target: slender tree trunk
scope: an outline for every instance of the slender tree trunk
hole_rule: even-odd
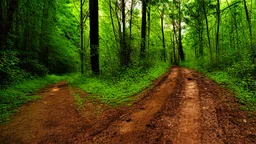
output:
[[[145,42],[146,44],[146,12],[147,4],[147,0],[142,0],[142,18],[141,33],[141,44],[140,57],[143,58],[145,57],[146,53]]]
[[[173,51],[174,64],[177,65],[176,50],[176,46],[175,41],[177,43],[178,42],[176,34],[175,18],[174,15],[175,17],[174,13],[175,3],[174,2],[176,1],[173,0],[173,3],[171,11],[172,11],[171,15],[173,30],[173,43],[172,47]]]
[[[178,41],[176,33],[176,29],[174,19],[173,22],[173,45],[174,59],[174,64],[177,65],[178,64],[177,61],[176,53],[176,49],[175,40],[177,44],[178,42]]]
[[[248,25],[250,36],[250,47],[253,48],[252,41],[252,35],[251,22],[248,10],[246,2],[246,0],[243,0],[245,13],[246,14],[246,18]]]
[[[166,61],[166,54],[165,41],[164,27],[164,6],[161,12],[161,26],[162,38],[163,52],[163,56],[165,63]]]
[[[83,0],[80,0],[80,43],[81,41],[80,46],[81,46],[80,50],[81,49],[80,51],[81,65],[81,74],[84,74],[84,40],[83,42],[84,38],[84,30],[83,15],[84,17],[83,10]]]
[[[116,31],[114,23],[112,9],[113,9],[112,6],[111,2],[112,4],[111,0],[109,0],[110,14],[110,15],[112,26],[113,33],[115,38],[116,46],[118,49],[118,41],[116,33]]]
[[[182,40],[182,36],[181,29],[182,31],[181,22],[181,0],[179,0],[179,4],[178,9],[179,13],[178,11],[179,17],[179,44],[178,42],[179,48],[179,54],[181,61],[185,61],[184,51],[183,50]]]
[[[148,50],[150,47],[150,36],[151,22],[151,2],[152,0],[147,1],[149,2],[148,5]]]
[[[130,7],[130,23],[129,23],[129,28],[130,28],[130,44],[132,43],[132,22],[133,22],[133,7],[134,7],[134,0],[131,0],[131,7]],[[131,46],[131,45],[130,45]]]
[[[198,53],[200,57],[203,57],[204,52],[203,47],[203,27],[202,16],[203,18],[202,13],[202,12],[201,8],[202,10],[202,5],[200,0],[197,2],[199,3],[198,6],[197,11],[198,9],[198,17],[197,22],[198,20],[198,28],[199,26],[198,31],[198,38],[199,42],[198,47]]]
[[[126,10],[125,0],[123,0],[121,1],[122,7],[122,38],[121,53],[121,62],[120,62],[122,67],[125,66],[127,66],[129,64],[130,60],[129,50],[127,49],[126,36],[126,17],[125,8]]]
[[[118,28],[119,40],[120,46],[122,46],[122,35],[121,24],[120,19],[118,13],[119,13],[118,10],[118,0],[116,0],[115,7],[115,13],[118,24]],[[121,54],[120,57],[121,59]]]
[[[47,68],[48,66],[48,47],[46,43],[47,40],[46,35],[47,35],[46,32],[48,30],[46,30],[48,26],[47,27],[47,22],[49,15],[49,2],[46,0],[44,0],[43,3],[42,14],[41,29],[40,46],[40,54],[39,59],[40,57],[40,62],[44,64]],[[27,39],[26,41],[28,41]]]
[[[89,1],[90,17],[90,44],[91,52],[90,50],[91,66],[92,72],[97,75],[100,74],[99,63],[99,21],[98,16],[99,18],[98,5],[98,0],[91,0]]]
[[[217,25],[216,40],[216,63],[218,63],[219,49],[219,36],[220,22],[220,0],[217,0]]]
[[[211,64],[213,62],[212,51],[211,43],[210,38],[210,34],[208,20],[206,9],[205,5],[205,1],[203,0],[202,1],[203,10],[204,14],[206,23],[206,27],[208,42],[210,54],[210,56]]]

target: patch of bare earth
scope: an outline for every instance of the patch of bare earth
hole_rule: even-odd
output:
[[[136,99],[130,107],[125,106],[116,108],[111,107],[96,100],[86,100],[82,108],[79,111],[73,98],[73,93],[78,93],[83,97],[87,97],[87,94],[78,90],[70,88],[66,82],[61,82],[42,89],[39,93],[43,99],[31,102],[21,107],[18,113],[14,115],[11,122],[0,126],[0,143],[67,143],[151,143],[201,144],[232,143],[238,143],[245,144],[256,143],[256,118],[255,113],[240,111],[240,106],[232,93],[220,87],[214,82],[194,71],[189,69],[178,67],[172,67],[169,71],[153,83],[153,89],[149,88],[135,96]]]

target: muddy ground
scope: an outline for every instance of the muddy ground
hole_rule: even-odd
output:
[[[108,106],[96,100],[89,100],[85,101],[84,106],[79,110],[74,100],[73,95],[77,93],[86,98],[87,94],[72,88],[65,82],[61,82],[44,88],[38,92],[42,99],[31,102],[19,108],[19,112],[14,115],[11,122],[0,126],[0,143],[6,144],[53,143],[82,143],[119,143],[152,143],[197,144],[251,144],[256,143],[256,116],[254,112],[246,112],[239,109],[241,105],[237,102],[233,93],[223,88],[214,82],[199,73],[189,69],[180,67],[172,67],[169,71],[153,83],[151,87],[147,89],[135,96],[136,99],[131,106],[113,107]]]

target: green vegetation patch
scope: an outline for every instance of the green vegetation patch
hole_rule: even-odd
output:
[[[61,80],[63,78],[58,76],[53,75],[49,75],[42,78],[35,78],[24,80],[20,82],[18,82],[9,87],[4,89],[0,89],[0,123],[3,123],[9,120],[9,118],[8,117],[17,111],[16,108],[32,100],[34,100],[40,98],[40,96],[36,96],[35,93],[35,92],[41,88],[50,84],[55,83]]]
[[[248,110],[252,111],[256,110],[256,86],[254,82],[253,84],[253,79],[251,78],[238,78],[231,75],[227,72],[223,71],[214,71],[216,72],[211,72],[207,73],[207,76],[216,81],[217,83],[226,85],[229,89],[233,90],[236,94],[236,96],[239,100],[240,103],[245,104],[242,107],[243,110]]]
[[[112,106],[116,106],[122,104],[126,102],[130,102],[133,98],[131,96],[140,92],[151,84],[153,80],[155,80],[164,73],[165,73],[168,67],[168,65],[163,63],[154,67],[144,70],[146,69],[140,68],[131,68],[126,70],[118,76],[116,77],[103,77],[105,76],[97,77],[89,77],[85,76],[81,78],[79,74],[74,74],[71,76],[69,76],[68,81],[75,86],[77,86],[82,89],[88,93],[93,95],[100,100],[105,103]]]
[[[81,95],[77,94],[74,94],[73,96],[77,106],[77,110],[80,110],[82,107],[85,100],[86,99],[79,96]]]

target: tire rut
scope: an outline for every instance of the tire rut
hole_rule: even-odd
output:
[[[77,111],[73,97],[74,89],[70,89],[65,81],[47,87],[41,90],[42,99],[26,104],[19,109],[20,111],[13,118],[12,122],[0,126],[0,143],[72,143],[76,144],[91,143],[139,143],[196,144],[250,143],[256,143],[255,128],[256,123],[254,119],[247,117],[245,113],[239,110],[236,102],[231,97],[227,98],[230,93],[220,87],[215,83],[192,70],[180,67],[172,67],[168,73],[164,74],[161,78],[154,82],[154,89],[149,88],[137,96],[138,100],[130,107],[125,107],[113,108],[97,101],[86,101],[82,110]],[[232,110],[226,101],[231,101],[227,99],[232,99],[232,102],[236,109]],[[84,97],[88,96],[85,93]]]
[[[177,81],[179,74],[179,69],[177,68],[172,68],[171,72],[163,82],[163,83],[159,85],[157,89],[155,89],[151,94],[150,92],[150,97],[147,97],[143,103],[139,103],[132,106],[129,111],[127,111],[125,115],[121,116],[121,118],[110,125],[107,129],[95,136],[93,142],[96,143],[136,143],[140,142],[145,141],[145,137],[147,134],[146,132],[149,127],[151,127],[150,123],[161,110],[169,96],[173,93],[176,87]],[[92,140],[88,140],[89,143]]]
[[[181,110],[180,110],[178,118],[178,131],[174,137],[173,139],[173,143],[184,144],[188,142],[191,144],[200,144],[201,142],[201,134],[199,130],[200,130],[200,120],[201,112],[199,94],[199,90],[196,81],[191,77],[190,76],[190,71],[186,69],[183,69],[182,72],[185,83],[184,91],[181,96],[182,98]]]

